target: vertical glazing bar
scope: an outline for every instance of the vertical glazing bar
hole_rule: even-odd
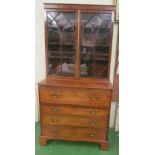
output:
[[[76,14],[76,55],[75,70],[75,79],[79,79],[80,75],[80,54],[81,48],[80,50],[81,42],[81,14],[79,9],[78,12]]]
[[[63,35],[61,31],[60,33],[60,59],[61,71],[61,76],[62,74],[62,61],[63,57],[62,59],[63,55],[63,53],[62,49],[63,51],[62,46],[62,37]]]

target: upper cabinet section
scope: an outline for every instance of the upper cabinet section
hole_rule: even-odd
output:
[[[47,13],[47,18],[48,38],[48,56],[47,54],[48,60],[47,58],[48,66],[48,75],[71,76],[73,76],[75,71],[74,69],[75,67],[75,35],[76,29],[75,25],[76,21],[75,12],[66,12],[50,11],[48,12]]]
[[[73,78],[80,79],[86,78],[97,79],[109,79],[110,68],[111,50],[112,41],[113,23],[114,19],[115,7],[113,6],[82,5],[52,4],[45,4],[45,29],[46,65],[47,77]]]

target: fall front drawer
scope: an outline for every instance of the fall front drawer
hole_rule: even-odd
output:
[[[90,108],[86,108],[73,106],[67,106],[51,105],[41,104],[40,106],[40,110],[42,114],[60,114],[73,115],[88,116],[94,116],[105,117],[109,117],[109,110],[105,109]]]
[[[40,102],[51,103],[72,104],[70,105],[81,105],[94,106],[109,107],[110,105],[110,91],[106,90],[102,90],[82,89],[72,89],[66,88],[48,87],[42,86],[39,91],[40,95]]]
[[[75,117],[63,116],[52,116],[47,114],[43,114],[42,116],[41,114],[41,118],[42,124],[60,125],[69,126],[87,127],[96,128],[107,128],[108,122],[108,120],[107,122],[108,117],[106,118],[100,117],[102,118],[96,118],[92,117],[88,118],[73,116]]]
[[[50,138],[61,139],[70,138],[68,139],[82,140],[82,139],[86,141],[87,140],[93,141],[106,140],[106,137],[107,129],[94,129],[88,128],[72,127],[55,126],[47,125],[42,125],[42,135],[52,137]]]

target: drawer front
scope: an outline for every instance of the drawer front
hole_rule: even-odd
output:
[[[73,107],[61,106],[57,105],[59,106],[49,105],[41,104],[40,107],[41,113],[44,114],[62,114],[71,115],[86,116],[92,116],[107,117],[109,116],[109,111],[105,109],[101,109],[89,108]]]
[[[86,140],[94,141],[97,140],[106,140],[106,138],[107,130],[105,129],[94,129],[86,128],[70,127],[57,126],[43,125],[42,128],[42,135],[45,136],[49,136],[49,137],[57,139],[62,138],[62,139],[65,138],[73,139]]]
[[[41,116],[42,124],[60,125],[71,126],[84,127],[99,128],[107,128],[108,122],[108,118],[92,118],[94,117],[88,118],[77,117],[61,116],[53,116],[45,114]]]
[[[74,105],[76,104],[81,105],[94,106],[109,107],[110,105],[110,98],[111,94],[110,91],[106,90],[94,90],[74,89],[62,88],[44,87],[40,87],[40,102],[53,103],[70,104]]]

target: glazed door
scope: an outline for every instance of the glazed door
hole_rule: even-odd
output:
[[[106,79],[108,78],[108,73],[109,67],[110,61],[109,63],[110,57],[111,34],[112,24],[112,14],[108,13],[81,13],[81,43],[80,48],[81,46],[80,59],[80,64],[81,62],[80,69],[80,76],[83,77]]]
[[[76,34],[76,12],[47,11],[47,20],[46,24],[47,32],[46,30],[47,50],[47,73],[48,75],[57,76],[74,76],[75,71],[74,66],[75,68],[76,46],[75,40]]]

